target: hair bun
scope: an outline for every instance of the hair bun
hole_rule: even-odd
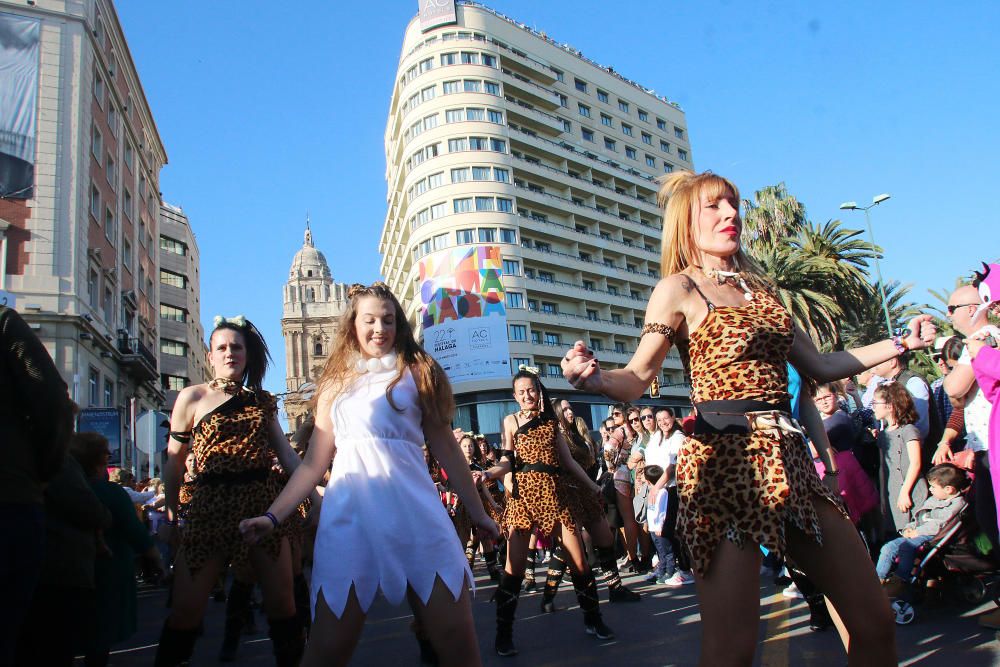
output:
[[[347,294],[348,298],[352,299],[356,296],[367,291],[367,288],[363,285],[359,283],[353,283],[349,288]]]

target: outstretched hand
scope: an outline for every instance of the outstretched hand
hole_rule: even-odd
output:
[[[252,545],[256,544],[274,530],[274,524],[267,516],[259,516],[242,520],[239,525],[239,530],[245,542]]]
[[[574,388],[599,393],[602,382],[599,363],[583,341],[577,341],[574,345],[561,360],[561,367],[565,378]]]
[[[491,540],[495,540],[499,538],[500,532],[499,528],[495,521],[485,514],[477,520],[473,520],[481,542],[484,538],[488,538]]]
[[[909,334],[905,339],[907,347],[912,350],[927,348],[933,345],[937,332],[936,328],[930,315],[924,314],[916,317],[909,323]]]

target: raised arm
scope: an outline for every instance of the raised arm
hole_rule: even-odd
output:
[[[804,374],[819,382],[827,382],[851,376],[899,355],[895,343],[889,339],[867,346],[823,354],[819,352],[810,338],[796,325],[793,345],[789,355],[789,361]],[[909,326],[910,334],[901,341],[907,349],[913,350],[925,348],[933,343],[936,330],[929,315],[920,315],[913,319]]]

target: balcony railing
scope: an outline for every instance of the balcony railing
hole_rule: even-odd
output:
[[[117,347],[122,356],[122,363],[130,373],[141,380],[152,380],[158,377],[156,356],[137,338],[129,337],[126,331],[119,334]]]

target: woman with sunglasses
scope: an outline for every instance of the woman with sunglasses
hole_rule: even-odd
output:
[[[638,555],[639,527],[635,518],[633,502],[634,490],[632,474],[628,464],[632,451],[642,440],[643,434],[639,425],[639,410],[626,403],[619,403],[612,408],[612,418],[615,424],[610,433],[608,442],[605,446],[605,456],[609,471],[612,475],[615,492],[614,500],[607,498],[610,525],[620,528],[628,561],[627,570],[632,573],[639,572],[641,567]]]
[[[645,476],[646,460],[646,450],[651,439],[657,431],[652,407],[647,406],[640,409],[637,415],[631,421],[639,434],[637,444],[633,447],[627,464],[631,472],[633,483],[633,515],[636,519],[639,549],[642,554],[639,563],[639,571],[644,573],[652,568],[652,556],[655,551],[646,521],[649,486]]]

